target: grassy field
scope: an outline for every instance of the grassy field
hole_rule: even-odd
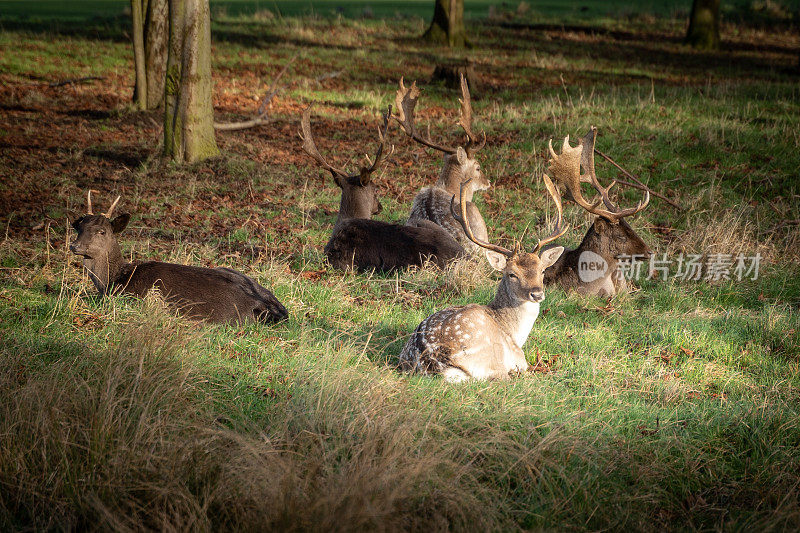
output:
[[[413,38],[425,29],[427,14],[398,17],[370,3],[383,18],[361,19],[364,3],[346,2],[355,17],[277,14],[276,2],[213,2],[214,109],[221,120],[247,117],[284,63],[297,56],[270,111],[276,122],[258,129],[217,135],[224,156],[189,168],[160,161],[161,115],[132,111],[133,64],[119,2],[81,2],[84,15],[49,17],[42,1],[21,17],[21,2],[0,1],[0,224],[0,530],[26,529],[537,530],[796,530],[800,525],[800,100],[796,8],[769,4],[776,24],[725,22],[723,52],[698,54],[679,43],[686,23],[676,15],[688,2],[608,10],[591,19],[570,7],[541,19],[553,2],[531,2],[530,12],[512,6],[470,16],[474,49],[458,52],[430,47]],[[338,188],[299,152],[298,123],[302,107],[314,102],[314,131],[319,148],[342,166],[372,150],[376,127],[401,75],[422,85],[419,119],[444,141],[458,139],[456,92],[429,82],[434,62],[466,57],[474,62],[482,85],[473,102],[477,126],[488,134],[479,160],[494,186],[478,200],[494,239],[507,246],[527,232],[527,242],[544,232],[550,217],[542,180],[548,138],[578,137],[592,124],[600,129],[598,147],[687,209],[679,212],[657,198],[632,224],[658,254],[761,253],[760,278],[719,283],[643,280],[635,292],[608,300],[583,298],[551,288],[524,351],[537,371],[509,382],[445,384],[439,380],[399,374],[393,367],[406,337],[425,316],[446,306],[491,300],[498,275],[470,264],[389,275],[341,273],[326,266],[322,252],[338,208]],[[88,188],[99,189],[101,203],[120,193],[133,221],[123,237],[123,250],[132,257],[236,267],[272,289],[290,311],[290,320],[276,327],[209,327],[175,318],[157,298],[100,300],[68,249],[71,218],[82,213]],[[395,151],[379,178],[385,220],[403,220],[417,189],[435,180],[441,159],[391,130]],[[576,245],[592,220],[569,204],[567,244]],[[102,79],[51,87],[53,82],[89,75]],[[611,167],[597,161],[601,180],[618,176]],[[640,195],[625,190],[620,201],[631,205]],[[95,4],[106,11],[92,20]]]
[[[276,16],[310,16],[379,17],[410,16],[431,17],[434,3],[429,0],[299,0],[210,0],[210,7],[218,14],[246,17],[269,11]],[[67,3],[57,0],[0,0],[3,18],[20,21],[29,20],[84,21],[92,18],[121,16],[131,5],[127,0],[85,0]],[[568,14],[575,18],[595,19],[598,15],[616,16],[626,3],[619,0],[587,0],[578,4],[550,1],[539,1],[532,3],[538,16],[561,16]],[[487,17],[491,5],[508,10],[518,10],[519,1],[502,3],[489,0],[465,0],[465,16],[477,19]],[[665,15],[673,14],[677,10],[687,10],[687,2],[678,0],[649,1],[639,2],[635,12]],[[730,2],[735,7],[747,2]],[[523,6],[523,14],[528,14]],[[791,6],[791,2],[785,4]]]

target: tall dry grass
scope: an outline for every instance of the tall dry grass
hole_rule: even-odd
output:
[[[773,241],[772,236],[760,233],[757,225],[754,221],[754,210],[748,206],[741,206],[724,210],[720,208],[707,212],[691,213],[687,230],[678,234],[677,238],[669,245],[669,252],[673,255],[680,253],[691,253],[705,255],[721,253],[736,256],[740,254],[749,257],[759,253],[765,262],[773,263],[780,258],[781,252]]]
[[[221,528],[283,530],[386,530],[515,529],[507,492],[509,472],[519,472],[514,483],[535,483],[543,458],[535,444],[519,442],[512,432],[476,422],[463,427],[447,422],[448,414],[397,408],[405,403],[407,383],[394,374],[366,373],[351,350],[339,350],[344,360],[298,369],[290,398],[277,401],[259,424],[241,413],[217,380],[182,360],[181,351],[187,339],[156,324],[133,325],[114,349],[95,350],[74,344],[47,348],[54,360],[35,355],[39,348],[6,338],[0,356],[0,529],[208,530]]]

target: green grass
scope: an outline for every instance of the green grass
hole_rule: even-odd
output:
[[[246,16],[270,10],[277,16],[329,16],[362,17],[366,9],[378,18],[391,17],[396,15],[430,17],[434,8],[431,0],[414,0],[402,2],[395,0],[302,0],[298,1],[282,0],[211,0],[210,5],[216,13],[234,16]],[[56,0],[38,0],[31,2],[16,0],[2,0],[1,4],[4,17],[18,20],[49,19],[64,21],[89,19],[95,17],[110,17],[122,15],[130,4],[124,0],[84,0],[67,4]],[[535,9],[560,17],[566,14],[592,20],[599,15],[610,16],[618,13],[624,2],[611,2],[596,0],[590,0],[577,5],[560,2],[534,2]],[[641,2],[636,12],[669,15],[679,8],[686,9],[685,3],[674,0],[663,2]],[[490,6],[500,4],[489,0],[466,0],[464,13],[469,17],[485,17]],[[515,9],[520,2],[509,2],[508,9]]]
[[[687,3],[654,4],[634,13],[588,1],[591,17],[569,5],[531,2],[531,13],[470,25],[476,48],[454,53],[417,42],[429,15],[396,20],[390,3],[371,2],[377,20],[360,20],[365,3],[345,2],[346,18],[328,17],[329,3],[314,2],[316,16],[249,17],[275,3],[217,2],[213,36],[216,114],[225,117],[245,117],[287,59],[298,56],[272,109],[273,125],[218,137],[224,157],[188,168],[158,161],[160,115],[131,112],[132,57],[122,34],[125,19],[109,22],[125,2],[75,3],[76,18],[57,12],[60,29],[10,18],[21,6],[0,1],[1,174],[0,209],[0,529],[167,529],[561,529],[795,530],[800,524],[800,238],[799,232],[800,102],[796,33],[728,23],[722,29],[727,48],[718,54],[695,53],[679,43],[685,21],[672,15]],[[379,111],[391,102],[400,75],[423,86],[418,120],[444,141],[455,140],[456,93],[428,81],[435,61],[469,55],[484,85],[473,103],[477,128],[486,130],[489,142],[478,158],[494,186],[478,200],[493,239],[507,245],[527,232],[527,243],[544,232],[549,215],[541,180],[548,138],[579,137],[591,124],[600,127],[599,148],[688,209],[679,213],[656,199],[632,224],[658,253],[760,252],[765,257],[760,279],[721,283],[642,281],[640,290],[605,302],[551,289],[524,352],[543,371],[506,382],[447,385],[440,380],[399,374],[392,367],[408,334],[427,315],[446,306],[490,301],[498,276],[473,266],[385,275],[340,273],[325,266],[322,251],[338,208],[338,188],[297,152],[299,110],[313,101],[315,138],[321,150],[342,166],[373,150]],[[274,327],[201,326],[170,316],[156,298],[99,300],[66,248],[69,219],[82,211],[86,188],[98,188],[101,205],[118,192],[134,218],[121,243],[134,257],[240,268],[271,289],[290,311],[290,321]],[[391,130],[395,154],[379,178],[385,220],[403,220],[415,192],[437,176],[440,160]],[[569,204],[567,244],[576,245],[591,221]],[[51,89],[45,82],[92,75],[103,81]],[[565,24],[592,24],[592,32],[543,27],[560,17]],[[106,17],[86,32],[77,28],[94,12]],[[43,21],[49,7],[42,1],[29,14]],[[615,177],[610,167],[597,161],[601,181]],[[625,190],[620,199],[626,206],[640,196]],[[474,21],[485,4],[467,4]],[[540,24],[533,30],[498,23]]]

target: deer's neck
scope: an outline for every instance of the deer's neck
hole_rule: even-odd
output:
[[[356,219],[372,219],[372,213],[370,208],[364,205],[363,201],[360,202],[356,199],[348,197],[350,196],[343,193],[340,203],[339,212],[334,227],[334,231],[336,231],[349,220]]]
[[[444,164],[436,186],[445,190],[450,194],[454,195],[458,198],[462,181],[464,181],[464,175],[461,166],[458,162],[456,157],[447,154],[444,159]],[[474,190],[471,184],[465,190],[465,194],[466,200],[472,202],[474,195]]]
[[[534,323],[538,316],[541,304],[530,301],[521,301],[512,296],[504,279],[500,284],[494,299],[488,306],[489,311],[494,317],[499,326],[512,338],[517,346],[522,348],[529,335]]]
[[[617,258],[623,251],[619,245],[612,236],[602,231],[598,231],[594,223],[587,232],[579,246],[575,251],[580,253],[589,251],[599,255],[606,261],[607,267],[607,271],[609,274],[615,271],[617,264]]]
[[[90,259],[84,258],[83,265],[90,278],[99,292],[103,295],[108,295],[112,284],[116,281],[120,274],[128,263],[124,260],[118,244],[114,243],[110,250],[104,255]]]

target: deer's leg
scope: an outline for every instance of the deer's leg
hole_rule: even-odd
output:
[[[456,367],[448,366],[442,373],[444,380],[450,383],[457,383],[469,380],[470,376],[461,369]]]

